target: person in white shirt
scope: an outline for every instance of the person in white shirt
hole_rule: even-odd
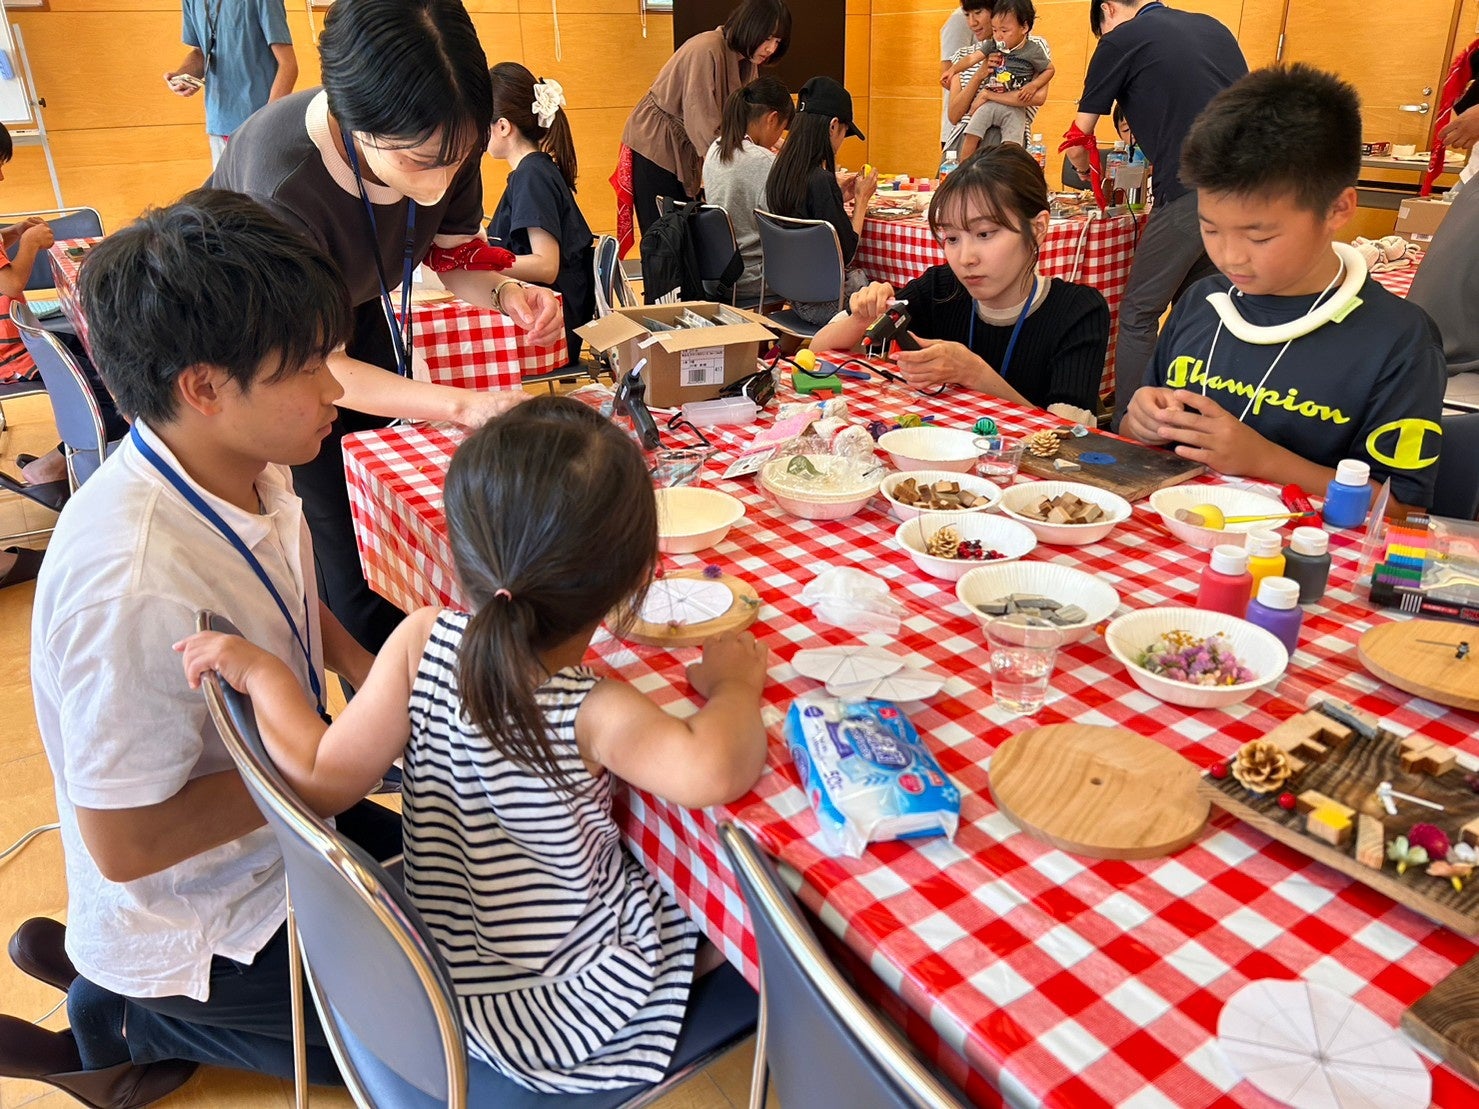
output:
[[[373,661],[318,601],[311,542],[287,467],[311,461],[328,435],[341,391],[325,361],[350,333],[352,314],[342,275],[330,257],[244,195],[202,189],[108,237],[94,248],[80,277],[80,296],[104,380],[133,425],[129,436],[72,499],[58,523],[37,586],[33,615],[31,671],[38,727],[52,769],[66,860],[69,924],[28,920],[11,943],[12,958],[29,974],[67,990],[71,1031],[56,1033],[0,1015],[0,1076],[40,1079],[94,1106],[144,1106],[179,1086],[202,1061],[286,1076],[293,1074],[282,856],[209,719],[202,695],[189,689],[172,646],[194,631],[197,610],[216,611],[293,668],[307,701],[322,711],[325,664],[358,685]],[[343,814],[339,828],[381,858],[399,850],[396,814],[366,801]],[[337,1073],[315,1020],[309,1070],[316,1081],[334,1081]]]

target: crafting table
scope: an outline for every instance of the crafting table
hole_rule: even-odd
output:
[[[721,481],[721,469],[756,429],[714,428],[718,452],[706,480],[743,500],[748,514],[715,550],[663,559],[669,569],[714,565],[755,585],[763,604],[753,631],[774,650],[765,702],[771,745],[766,771],[753,791],[732,804],[694,813],[631,789],[618,791],[618,816],[629,846],[732,962],[756,981],[755,949],[741,898],[717,845],[716,820],[745,824],[799,878],[800,896],[861,966],[871,969],[880,1001],[977,1103],[1072,1107],[1266,1104],[1236,1075],[1214,1040],[1222,1003],[1252,979],[1301,978],[1331,986],[1395,1026],[1403,1010],[1474,953],[1474,944],[1220,813],[1194,843],[1169,858],[1119,863],[1076,858],[1020,833],[993,805],[986,783],[989,757],[1005,738],[1042,723],[1114,724],[1154,739],[1205,768],[1321,696],[1337,696],[1382,717],[1386,724],[1479,754],[1473,718],[1396,693],[1361,671],[1354,648],[1363,630],[1397,615],[1372,608],[1355,585],[1356,540],[1337,533],[1331,589],[1307,613],[1299,650],[1281,683],[1228,710],[1191,710],[1161,703],[1138,689],[1098,636],[1061,652],[1048,705],[1034,720],[1008,718],[991,704],[983,634],[946,583],[924,576],[895,544],[881,497],[852,518],[820,523],[785,516],[749,480]],[[853,565],[885,578],[908,611],[895,650],[949,678],[943,690],[910,716],[964,796],[957,838],[875,844],[858,860],[830,858],[779,734],[780,715],[794,697],[820,689],[789,665],[797,649],[857,643],[854,635],[818,622],[797,596],[819,569]],[[402,607],[459,601],[440,503],[445,469],[462,432],[412,426],[359,433],[344,440],[350,492],[367,575],[374,586]],[[1075,548],[1039,546],[1030,557],[1076,565],[1116,584],[1127,607],[1191,603],[1206,554],[1175,542],[1144,503],[1101,543]],[[846,395],[855,418],[932,411],[943,426],[966,427],[987,414],[1013,434],[1052,427],[1047,414],[954,390],[928,399],[891,384],[846,382]],[[679,716],[698,708],[683,671],[698,651],[628,646],[601,631],[592,658]],[[1434,1065],[1434,1103],[1453,1107],[1476,1094],[1451,1068]]]
[[[1410,291],[1411,285],[1423,256],[1422,252],[1411,256],[1411,264],[1401,269],[1371,274],[1373,279],[1395,295],[1405,298]]]
[[[507,317],[495,311],[453,299],[412,305],[416,376],[435,383],[487,391],[519,387],[521,378],[561,368],[570,361],[563,331],[552,347],[531,346]],[[98,239],[59,240],[48,250],[60,305],[86,345],[88,337],[87,322],[76,293],[76,279],[82,260],[65,253],[68,248],[91,247]]]
[[[1051,221],[1037,266],[1044,275],[1091,286],[1102,292],[1110,310],[1111,330],[1100,394],[1112,399],[1115,387],[1115,360],[1119,307],[1145,218],[1144,214],[1124,214],[1106,218],[1095,215]],[[887,220],[870,218],[865,221],[854,260],[873,280],[886,282],[898,290],[933,265],[945,264],[945,255],[924,217]]]

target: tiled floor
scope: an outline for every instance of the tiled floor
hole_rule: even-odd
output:
[[[50,772],[36,731],[28,675],[30,613],[34,585],[0,588],[0,781],[4,782],[4,804],[0,806],[0,851],[20,838],[27,830],[56,819]],[[48,831],[0,866],[0,941],[7,940],[21,921],[36,914],[66,919],[66,895],[61,848],[57,833]],[[162,1103],[174,1109],[255,1109],[272,1105],[286,1109],[293,1104],[292,1083],[215,1068],[202,1069],[185,1087]],[[738,1109],[748,1103],[753,1041],[749,1041],[660,1101],[661,1109]],[[16,453],[41,454],[56,442],[48,403],[43,396],[5,402],[10,429],[0,434],[0,466],[14,474]],[[28,977],[0,957],[0,1010],[36,1021],[62,999],[57,991]],[[0,1109],[63,1109],[78,1104],[69,1097],[35,1082],[0,1079]],[[0,536],[48,525],[53,515],[18,496],[0,491]],[[343,1091],[315,1087],[312,1099],[317,1106],[348,1106],[353,1103]],[[44,1021],[48,1028],[65,1028],[65,1012],[57,1012]]]

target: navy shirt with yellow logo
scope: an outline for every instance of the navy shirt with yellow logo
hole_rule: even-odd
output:
[[[1441,342],[1435,325],[1421,309],[1395,296],[1369,277],[1359,291],[1359,303],[1342,317],[1293,342],[1266,381],[1262,380],[1284,344],[1256,345],[1241,342],[1225,326],[1217,337],[1218,315],[1205,299],[1210,292],[1231,292],[1231,283],[1221,274],[1197,283],[1181,298],[1162,332],[1144,384],[1186,389],[1208,395],[1263,437],[1319,465],[1334,467],[1344,458],[1367,460],[1377,481],[1390,477],[1392,495],[1408,506],[1427,507],[1432,501],[1441,437],[1439,421],[1446,378]],[[1251,324],[1266,326],[1294,321],[1307,313],[1317,297],[1248,296],[1233,294],[1239,313]]]

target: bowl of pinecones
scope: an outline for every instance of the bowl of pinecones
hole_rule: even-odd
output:
[[[1024,525],[997,515],[977,514],[924,513],[900,524],[895,533],[896,541],[912,558],[922,572],[944,580],[957,581],[970,570],[980,566],[1013,561],[1031,552],[1037,544],[1037,537]]]

